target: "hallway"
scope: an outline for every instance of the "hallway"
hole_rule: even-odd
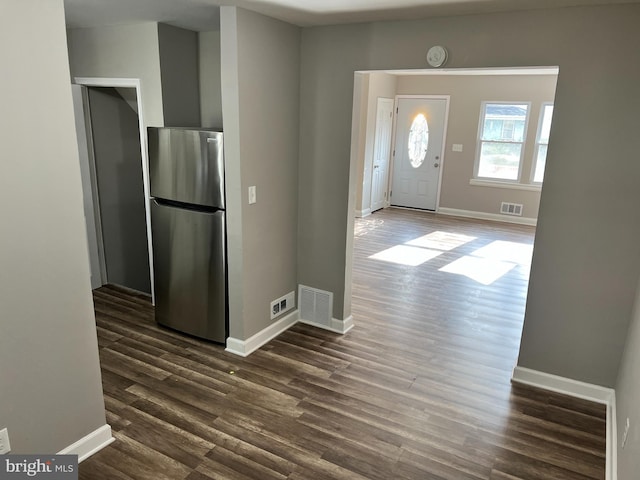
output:
[[[117,441],[80,465],[80,479],[334,479],[384,480],[397,479],[604,479],[605,447],[605,414],[603,406],[510,384],[511,371],[516,361],[526,294],[528,266],[521,263],[534,235],[533,228],[459,219],[418,212],[386,210],[356,222],[353,304],[355,328],[343,336],[298,324],[245,359],[224,352],[223,348],[156,327],[148,298],[113,286],[94,291],[107,415]],[[482,266],[497,262],[491,277],[474,272],[474,259],[451,265],[464,257],[476,257]],[[370,258],[399,244],[429,251],[409,253],[411,249]],[[430,258],[415,266],[393,262],[417,259]]]

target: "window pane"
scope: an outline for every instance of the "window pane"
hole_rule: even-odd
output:
[[[524,132],[528,108],[526,104],[485,104],[482,140],[497,141],[509,141],[522,142],[524,138]]]
[[[481,146],[481,151],[478,172],[478,177],[484,177],[511,180],[517,180],[522,147],[521,144],[495,143],[487,143],[483,142]]]
[[[542,144],[538,146],[537,158],[536,159],[534,178],[532,181],[542,183],[543,181],[544,173],[546,162],[547,149],[547,145]]]
[[[412,168],[417,168],[421,166],[424,161],[428,147],[429,133],[428,124],[426,118],[423,114],[418,114],[412,123],[409,134],[408,143],[408,154]]]
[[[539,143],[548,143],[550,134],[551,124],[553,112],[553,105],[545,105],[543,110],[542,123],[540,129],[540,134]]]

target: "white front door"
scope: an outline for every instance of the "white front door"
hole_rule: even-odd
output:
[[[397,106],[397,120],[392,189],[391,194],[391,205],[430,210],[435,210],[437,206],[439,181],[442,161],[448,98],[399,98]]]
[[[393,108],[394,100],[386,98],[378,98],[373,158],[371,201],[371,212],[384,208],[387,198],[388,174],[388,168],[391,149],[391,145],[393,114]]]

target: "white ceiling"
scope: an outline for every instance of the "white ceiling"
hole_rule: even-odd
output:
[[[407,19],[422,17],[469,14],[589,5],[625,3],[640,3],[640,0],[225,0],[64,0],[68,27],[92,27],[104,25],[134,23],[146,21],[157,21],[197,31],[217,30],[219,25],[219,4],[235,5],[280,19],[301,26]]]

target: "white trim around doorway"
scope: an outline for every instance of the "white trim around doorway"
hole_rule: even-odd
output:
[[[155,306],[155,292],[152,241],[151,223],[150,214],[150,187],[147,138],[146,131],[146,124],[144,119],[141,83],[140,79],[136,78],[83,77],[74,77],[74,83],[88,87],[115,87],[136,88],[136,94],[138,113],[142,165],[145,212],[148,244],[150,275],[152,302]]]

